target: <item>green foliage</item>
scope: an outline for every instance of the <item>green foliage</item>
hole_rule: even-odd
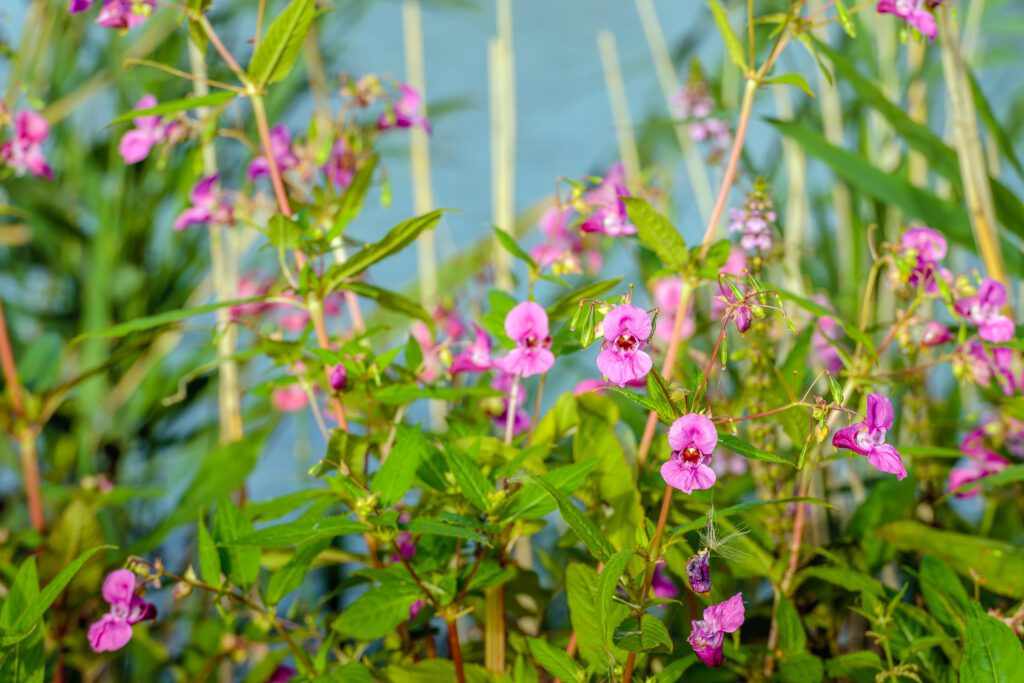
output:
[[[316,10],[314,0],[290,0],[289,4],[271,23],[259,45],[253,54],[248,67],[248,75],[257,86],[262,87],[283,80],[291,71],[303,42],[310,28]]]

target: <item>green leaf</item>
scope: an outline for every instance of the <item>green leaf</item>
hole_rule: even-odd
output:
[[[414,241],[422,232],[434,228],[445,210],[440,209],[403,221],[390,230],[380,241],[364,246],[361,250],[350,257],[343,263],[333,268],[329,272],[332,282],[335,286],[343,280],[355,277],[377,262],[403,249]]]
[[[778,595],[777,615],[778,631],[779,635],[777,648],[788,655],[806,651],[806,634],[800,616],[792,602],[788,597]]]
[[[804,77],[796,72],[775,77],[764,79],[762,83],[773,84],[784,84],[793,86],[802,90],[811,97],[815,96],[809,85]]]
[[[885,668],[879,656],[874,651],[864,650],[839,655],[826,661],[826,673],[831,678],[848,678],[858,681],[865,680],[875,682],[875,674]]]
[[[115,547],[108,545],[95,547],[83,553],[66,566],[62,570],[50,583],[45,586],[25,609],[21,611],[12,630],[16,632],[25,632],[31,628],[40,621],[60,594],[93,555],[99,551]],[[34,565],[25,580],[27,585],[34,570]]]
[[[900,445],[899,450],[901,457],[918,458],[926,458],[930,457],[959,459],[965,456],[963,451],[958,448],[946,447],[930,445],[906,446]]]
[[[580,655],[591,666],[603,671],[608,669],[609,659],[605,652],[597,617],[597,574],[592,568],[578,563],[570,563],[566,571],[566,589],[571,623],[576,634]]]
[[[460,489],[473,506],[482,512],[487,512],[490,507],[489,496],[494,488],[481,471],[479,465],[473,457],[453,446],[449,446],[446,452],[449,468],[454,476]]]
[[[828,376],[829,382],[831,398],[836,405],[841,405],[843,393],[842,387],[836,379],[831,375]]]
[[[112,125],[133,120],[141,117],[162,116],[204,107],[215,107],[229,102],[237,95],[233,92],[217,92],[206,95],[164,102],[152,107],[144,109],[135,109],[124,113],[116,117],[107,125]]]
[[[503,248],[513,256],[527,264],[532,271],[538,271],[538,266],[536,262],[526,251],[521,248],[513,237],[504,230],[497,226],[492,226],[496,239]]]
[[[34,555],[30,555],[20,566],[12,584],[8,588],[7,596],[0,611],[0,632],[12,631],[20,618],[39,598],[39,583],[36,559]]]
[[[792,467],[794,464],[780,457],[767,452],[731,434],[725,433],[719,433],[718,442],[720,446],[732,452],[747,458],[771,463],[788,465]]]
[[[820,658],[807,652],[786,653],[779,664],[777,679],[783,683],[820,683],[824,676],[824,666]]]
[[[270,25],[251,58],[248,70],[249,76],[256,85],[261,87],[281,80],[286,77],[292,68],[310,27],[315,11],[315,0],[293,0]]]
[[[922,523],[911,521],[896,521],[875,530],[875,535],[899,550],[917,552],[931,555],[969,579],[974,571],[978,574],[986,588],[1000,594],[1020,599],[1024,597],[1024,548],[994,539],[934,529]]]
[[[409,607],[420,598],[420,594],[397,584],[393,585],[373,587],[354,601],[332,624],[333,629],[345,635],[362,640],[372,640],[384,637],[395,630],[397,626],[409,619]]]
[[[794,577],[793,590],[807,579],[817,579],[827,582],[851,592],[867,592],[879,597],[884,597],[885,591],[880,581],[871,576],[850,568],[819,566],[812,566],[798,572]]]
[[[218,550],[201,516],[197,524],[198,559],[200,575],[204,582],[213,586],[220,586],[222,581],[220,558]]]
[[[447,659],[429,659],[412,664],[406,664],[402,665],[392,664],[385,669],[386,679],[389,683],[428,683],[451,682],[457,680],[453,662]],[[466,663],[464,669],[466,683],[497,683],[496,677],[490,672],[478,665]],[[341,683],[348,683],[348,679],[344,679]],[[362,683],[360,680],[352,683]]]
[[[715,22],[723,38],[726,49],[732,62],[745,74],[748,70],[742,44],[731,26],[727,12],[718,0],[709,0],[709,4]]]
[[[333,224],[327,235],[327,239],[331,240],[342,235],[345,229],[358,215],[363,205],[365,197],[372,183],[373,176],[380,157],[375,153],[362,162],[342,196],[338,205]]]
[[[637,227],[638,238],[643,245],[655,253],[667,268],[680,272],[687,264],[689,256],[684,239],[667,218],[658,212],[645,200],[635,197],[623,197],[630,221]]]
[[[259,575],[261,552],[259,548],[231,543],[254,533],[252,525],[229,498],[225,497],[218,502],[213,518],[212,531],[213,539],[221,546],[219,550],[221,567],[233,583],[243,588],[249,588],[255,583]]]
[[[400,423],[397,428],[396,437],[392,451],[374,476],[370,489],[379,496],[379,502],[382,507],[389,507],[401,500],[413,483],[416,470],[428,451],[429,445],[421,430]]]
[[[846,322],[832,310],[813,300],[779,289],[780,298],[794,303],[817,317],[828,317],[835,321],[851,339],[861,344],[873,353],[875,348],[872,340],[855,326]]]
[[[404,296],[394,292],[361,282],[355,281],[340,284],[341,289],[347,290],[374,301],[384,308],[404,315],[408,317],[424,321],[428,326],[433,327],[434,321],[430,314],[418,303]]]
[[[576,662],[561,648],[556,646],[541,638],[528,638],[529,650],[540,666],[553,676],[567,683],[583,680],[583,672]]]
[[[368,526],[359,521],[339,516],[305,518],[252,531],[221,542],[225,546],[230,547],[249,546],[259,548],[280,548],[291,547],[308,541],[344,535],[362,533],[368,530]]]
[[[619,584],[619,579],[625,571],[627,565],[635,554],[633,550],[625,550],[612,555],[605,563],[598,576],[597,591],[597,608],[598,626],[605,650],[610,652],[614,626],[617,621],[612,619],[613,599]]]
[[[609,388],[647,410],[656,412],[660,421],[666,424],[672,424],[676,418],[675,414],[663,398],[660,402],[652,395],[639,394],[623,387],[611,386]]]
[[[388,405],[399,405],[406,404],[419,399],[434,399],[446,401],[454,401],[464,398],[484,398],[504,396],[505,392],[486,387],[422,387],[412,384],[395,384],[383,388],[374,395],[374,399],[380,403]]]
[[[970,599],[961,581],[954,571],[940,561],[926,554],[922,559],[918,578],[921,592],[930,613],[944,624],[953,628],[956,632],[963,633]]]
[[[223,308],[264,301],[265,297],[250,297],[250,298],[222,301],[195,307],[173,310],[142,318],[137,319],[108,328],[81,334],[72,339],[68,346],[72,346],[84,340],[94,338],[114,338],[171,324],[192,317],[212,312]]]
[[[297,221],[280,214],[274,214],[269,220],[267,228],[267,238],[271,245],[280,250],[294,249],[300,245],[304,227]]]
[[[60,335],[52,331],[47,331],[38,336],[32,343],[27,345],[23,354],[18,357],[17,366],[19,376],[24,386],[30,391],[37,394],[49,391],[55,387],[60,377],[62,354],[61,356],[62,339]]]
[[[567,318],[574,314],[578,308],[580,301],[584,299],[596,299],[615,287],[622,281],[621,277],[601,281],[584,286],[560,298],[547,309],[549,318],[555,320]]]
[[[637,621],[636,617],[631,616],[622,621],[616,629],[613,635],[613,641],[616,646],[628,652],[641,652],[651,650],[663,645],[670,653],[673,649],[673,644],[670,635],[661,620],[651,614],[645,614],[641,622]]]
[[[283,567],[270,575],[265,596],[266,602],[270,605],[276,605],[280,600],[300,587],[305,579],[312,563],[331,543],[330,538],[317,538],[301,544],[292,557]]]
[[[474,541],[478,543],[484,544],[488,541],[481,533],[468,527],[458,525],[435,519],[423,518],[417,518],[403,525],[404,530],[417,534],[444,536]]]
[[[835,0],[835,8],[837,12],[837,16],[840,24],[846,33],[852,38],[856,38],[856,29],[848,10],[842,0]]]
[[[553,485],[541,478],[534,477],[534,481],[542,487],[554,498],[563,519],[580,538],[594,557],[603,563],[615,552],[614,548],[600,530],[580,509],[575,506],[568,496],[560,491]]]
[[[1020,640],[1009,626],[1000,620],[985,613],[983,609],[975,603],[971,603],[967,616],[966,642],[960,667],[960,683],[1011,683],[1019,680],[1020,673],[1024,671],[1024,652],[1021,648]]]

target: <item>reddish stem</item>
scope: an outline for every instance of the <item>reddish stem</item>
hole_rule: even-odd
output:
[[[446,619],[449,646],[456,673],[458,683],[465,683],[465,676],[462,655],[455,621],[452,619]]]

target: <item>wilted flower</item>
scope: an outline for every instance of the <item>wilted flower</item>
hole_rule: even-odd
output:
[[[880,14],[892,14],[905,21],[913,28],[917,30],[931,41],[937,36],[937,28],[933,15],[925,8],[926,0],[879,0],[875,10]],[[932,6],[939,4],[939,2],[934,2]]]
[[[712,584],[709,563],[709,558],[710,554],[707,549],[703,549],[689,559],[686,565],[686,571],[691,588],[696,592],[702,594],[710,592]]]
[[[110,610],[101,619],[89,626],[88,637],[93,652],[114,651],[125,646],[133,636],[132,626],[140,621],[156,619],[156,607],[136,594],[136,575],[128,569],[119,569],[108,574],[103,583],[102,592],[104,598],[110,605]]]
[[[28,110],[17,113],[14,120],[14,135],[0,147],[0,160],[18,174],[29,172],[36,176],[52,180],[53,174],[42,151],[42,144],[49,135],[50,127],[45,118],[37,112]]]
[[[291,135],[286,126],[281,123],[273,127],[269,134],[271,151],[278,169],[282,173],[297,167],[299,163],[299,159],[292,149],[292,140]],[[252,160],[247,169],[247,177],[251,180],[270,175],[270,167],[269,160],[264,156],[259,156]]]
[[[842,429],[835,433],[832,444],[837,448],[845,448],[866,456],[872,465],[883,472],[896,474],[899,480],[905,478],[907,474],[899,453],[892,445],[885,443],[886,432],[892,425],[894,418],[894,411],[888,398],[871,392],[867,398],[867,408],[865,420]]]
[[[655,566],[652,576],[651,588],[655,597],[663,599],[674,599],[678,596],[679,590],[668,576],[665,570],[665,560],[661,559]]]
[[[1007,294],[1004,285],[992,278],[984,278],[979,285],[976,295],[959,299],[955,304],[956,310],[970,322],[978,327],[978,334],[984,340],[995,343],[1008,341],[1014,337],[1014,322],[1000,311],[1007,302]]]
[[[219,174],[215,174],[199,181],[191,192],[192,205],[183,212],[174,223],[174,228],[179,231],[195,225],[210,224],[225,226],[233,224],[234,220],[234,209],[225,199],[218,185]]]
[[[494,361],[495,365],[510,374],[526,377],[547,372],[554,364],[554,356],[550,350],[551,341],[547,313],[538,303],[528,301],[517,304],[507,315],[505,321],[505,331],[509,338],[515,343],[516,347],[505,356]]]
[[[730,209],[730,221],[729,230],[740,234],[740,246],[749,252],[770,250],[773,244],[773,225],[777,218],[771,198],[766,194],[766,187],[762,179],[758,179],[755,183],[752,191],[748,195],[743,207],[739,209]]]
[[[453,359],[450,370],[453,375],[462,372],[483,372],[493,368],[494,362],[491,357],[492,343],[487,333],[478,325],[474,323],[475,333],[475,339],[462,349]]]
[[[416,126],[422,127],[427,133],[431,133],[431,125],[429,119],[423,112],[422,98],[419,92],[407,84],[403,83],[399,85],[400,96],[389,110],[380,116],[378,123],[378,128],[383,131],[392,128],[408,128]]]
[[[667,484],[688,494],[697,489],[708,489],[716,482],[716,474],[708,465],[717,442],[717,431],[713,423],[706,416],[690,413],[677,419],[670,428],[668,439],[672,450],[670,460],[661,467],[661,475]]]
[[[688,640],[697,655],[706,666],[713,667],[720,666],[723,660],[723,648],[724,634],[733,632],[741,627],[745,619],[745,613],[741,592],[721,603],[707,607],[703,613],[703,620],[691,622],[692,630]]]
[[[597,364],[600,371],[612,383],[622,387],[628,382],[646,378],[652,367],[652,359],[645,351],[651,332],[651,319],[645,310],[630,304],[618,305],[604,317],[602,327],[605,339],[602,344],[602,349],[597,358]]]

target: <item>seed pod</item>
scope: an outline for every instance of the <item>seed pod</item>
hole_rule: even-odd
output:
[[[709,553],[707,549],[703,549],[694,556],[689,559],[686,565],[686,570],[690,585],[695,592],[703,594],[710,592],[712,583],[709,565]]]

